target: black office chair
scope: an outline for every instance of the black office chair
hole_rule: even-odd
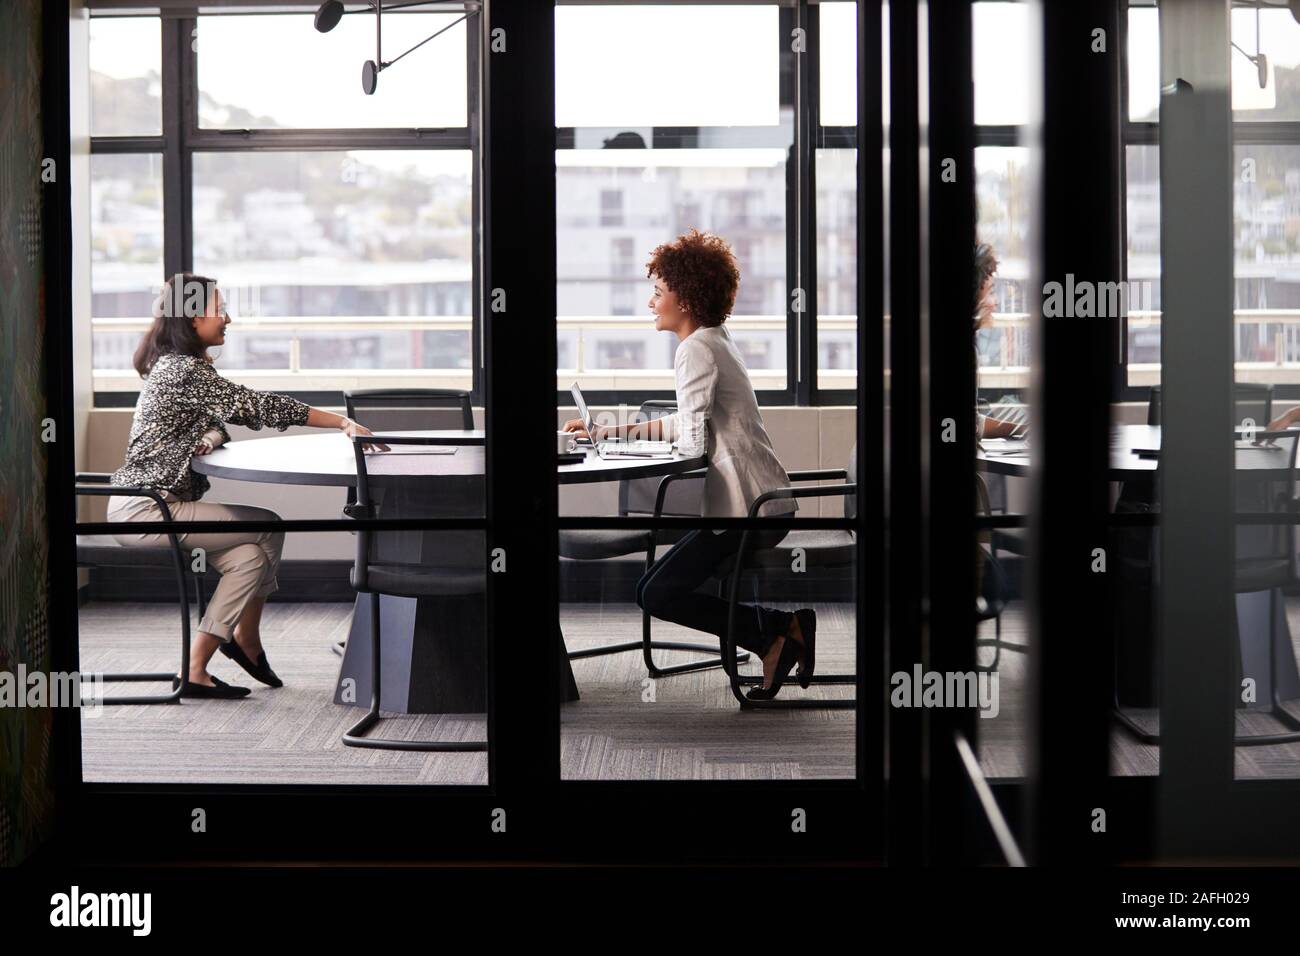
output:
[[[111,535],[76,535],[76,561],[78,567],[174,568],[181,615],[181,661],[179,672],[121,673],[101,674],[103,682],[172,682],[175,688],[166,694],[104,697],[101,702],[106,705],[176,703],[180,700],[182,687],[174,678],[188,674],[191,642],[190,616],[184,556],[175,533],[167,532],[168,546],[122,545]],[[146,496],[158,503],[164,521],[172,521],[170,508],[156,490],[110,485],[111,475],[103,473],[79,473],[75,475],[74,495],[87,497]],[[201,573],[195,572],[193,576],[201,621],[204,612],[204,598]]]
[[[474,421],[470,393],[464,390],[427,388],[344,390],[346,416],[374,432],[414,430],[474,430]],[[356,501],[356,486],[347,486],[345,508]],[[346,641],[332,643],[333,652],[343,655]]]
[[[686,533],[681,530],[613,530],[573,529],[559,531],[559,552],[562,558],[577,561],[605,560],[644,553],[646,571],[654,564],[657,543],[672,544]],[[611,644],[570,652],[569,660],[619,653],[641,649],[649,676],[658,677],[721,666],[722,661],[716,648],[704,644],[652,640],[652,618],[642,611],[642,640]],[[657,477],[619,481],[618,516],[641,515],[699,517],[702,507],[702,488],[696,483],[671,488]],[[703,652],[711,658],[662,668],[656,664],[653,653],[655,649]],[[650,400],[641,405],[639,420],[653,420],[674,413],[677,407],[674,400]],[[742,664],[749,659],[749,653],[741,650],[736,659]],[[703,477],[703,469],[688,474]],[[662,485],[664,494],[661,501],[659,493]]]
[[[1244,421],[1252,421],[1256,430],[1263,431],[1272,420],[1272,400],[1273,386],[1269,384],[1234,382],[1234,410],[1235,420],[1234,427],[1242,429]],[[1160,385],[1153,385],[1150,390],[1147,425],[1157,426],[1161,424],[1162,404],[1162,389]]]
[[[1295,526],[1288,520],[1275,524],[1239,525],[1236,530],[1234,591],[1238,594],[1265,591],[1269,592],[1268,665],[1271,702],[1267,712],[1293,731],[1279,734],[1234,734],[1234,746],[1262,746],[1300,741],[1300,721],[1288,711],[1278,695],[1275,667],[1277,644],[1277,597],[1281,589],[1297,583]],[[1297,449],[1300,444],[1300,431],[1272,433],[1271,440],[1277,449],[1258,448],[1243,443],[1236,447],[1234,481],[1237,511],[1241,513],[1268,513],[1288,516],[1300,509],[1300,499],[1295,498]],[[1113,714],[1119,723],[1145,744],[1159,744],[1160,735],[1140,727],[1119,703],[1117,678]],[[1150,536],[1152,583],[1159,587],[1158,527]]]
[[[469,564],[402,563],[384,556],[382,540],[386,534],[407,534],[420,532],[373,532],[363,527],[356,531],[356,556],[350,576],[351,584],[357,592],[370,594],[371,696],[368,713],[343,735],[345,746],[392,750],[452,752],[485,751],[487,741],[428,741],[365,737],[366,732],[381,721],[381,633],[380,595],[386,594],[405,597],[485,595],[486,591],[486,572],[481,541],[462,549],[448,549],[449,556],[455,551],[462,555],[468,551],[475,555]],[[343,508],[348,517],[375,517],[381,506],[378,495],[373,494],[363,446],[367,436],[355,436],[353,443],[357,480],[357,499]],[[435,439],[415,436],[385,437],[385,444],[429,445],[437,443]],[[446,532],[463,544],[466,532]],[[481,536],[481,532],[469,532],[469,536]]]
[[[1009,586],[1006,573],[998,557],[1000,541],[997,529],[978,533],[976,548],[977,588],[975,619],[977,623],[992,619],[995,623],[995,635],[993,639],[976,639],[976,647],[994,647],[994,659],[987,665],[976,664],[976,671],[993,672],[999,667],[1001,650],[1027,652],[1027,645],[1003,642],[1001,632],[1001,614],[1006,605]],[[976,474],[977,505],[981,514],[991,515],[999,503],[1002,511],[1006,512],[1005,484],[1000,502],[992,494],[982,475]],[[1023,539],[1016,538],[1016,547],[1023,546]],[[1016,553],[1026,554],[1027,549]]]
[[[469,430],[475,429],[470,393],[462,390],[450,389],[402,388],[394,389],[345,390],[344,395],[347,416],[375,432],[385,431],[454,429]]]
[[[740,675],[732,660],[735,654],[735,620],[742,578],[771,569],[788,569],[792,567],[794,549],[802,549],[805,567],[827,569],[853,567],[856,561],[856,535],[850,530],[824,529],[792,529],[774,548],[748,549],[749,530],[744,532],[734,564],[721,570],[729,577],[729,607],[727,631],[722,642],[722,659],[733,695],[742,708],[793,709],[805,708],[853,709],[857,702],[854,698],[821,700],[809,698],[750,700],[741,691],[741,684],[756,685],[763,683],[761,675]],[[790,472],[788,476],[792,482],[844,479],[844,484],[777,489],[759,496],[751,505],[748,517],[755,518],[766,501],[789,498],[844,497],[845,517],[856,517],[856,450],[854,446],[846,469],[825,469]],[[856,684],[856,674],[813,675],[812,684]]]

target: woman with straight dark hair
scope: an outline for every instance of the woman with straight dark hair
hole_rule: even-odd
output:
[[[213,366],[207,349],[223,344],[230,319],[214,279],[185,272],[169,278],[153,307],[153,323],[134,354],[134,366],[144,380],[137,402],[124,465],[111,478],[114,485],[158,490],[176,520],[280,520],[277,514],[264,508],[199,501],[209,487],[206,477],[191,470],[192,457],[209,453],[230,438],[225,426],[232,424],[258,429],[268,425],[282,431],[294,424],[338,429],[348,436],[371,434],[366,428],[340,415],[312,407],[283,394],[256,391],[225,379]],[[261,642],[260,623],[264,602],[277,587],[276,576],[284,540],[283,531],[181,534],[178,542],[187,550],[200,549],[222,576],[192,644],[189,673],[177,677],[185,697],[233,699],[248,695],[248,688],[229,685],[207,672],[207,666],[217,648],[258,681],[275,688],[283,685],[270,666]],[[108,520],[122,523],[163,520],[155,500],[142,496],[113,496],[108,501]],[[165,535],[115,535],[121,545],[158,545],[166,543]]]

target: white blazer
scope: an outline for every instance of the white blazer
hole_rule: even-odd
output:
[[[759,494],[791,484],[763,425],[754,390],[741,356],[725,326],[699,328],[678,345],[675,358],[677,413],[660,419],[664,439],[675,442],[683,455],[708,454],[703,515],[709,517],[744,517]],[[789,514],[799,507],[794,499],[768,501],[759,511],[764,516]]]

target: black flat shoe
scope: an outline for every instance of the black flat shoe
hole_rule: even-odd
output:
[[[260,654],[258,660],[255,664],[241,648],[234,639],[220,645],[220,651],[226,656],[236,663],[252,677],[269,686],[278,688],[283,686],[283,682],[274,672],[269,665],[265,651]]]
[[[781,651],[771,687],[765,688],[759,686],[751,688],[746,694],[746,698],[750,700],[771,700],[776,696],[791,670],[799,660],[802,646],[796,641],[787,637]]]
[[[814,674],[815,662],[816,612],[811,608],[798,610],[795,614],[799,624],[802,639],[803,653],[802,662],[798,671],[797,676],[800,686],[805,689],[809,687]]]
[[[193,683],[187,680],[182,685],[181,697],[199,699],[237,699],[245,697],[251,694],[249,688],[229,685],[214,676],[213,681],[213,686]],[[172,683],[173,689],[180,683],[179,678],[173,676]]]

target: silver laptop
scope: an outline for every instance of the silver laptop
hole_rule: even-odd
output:
[[[597,454],[603,459],[638,458],[672,458],[672,443],[664,441],[609,439],[596,444]],[[571,393],[580,418],[590,435],[595,423],[579,386],[576,382],[571,385]]]

